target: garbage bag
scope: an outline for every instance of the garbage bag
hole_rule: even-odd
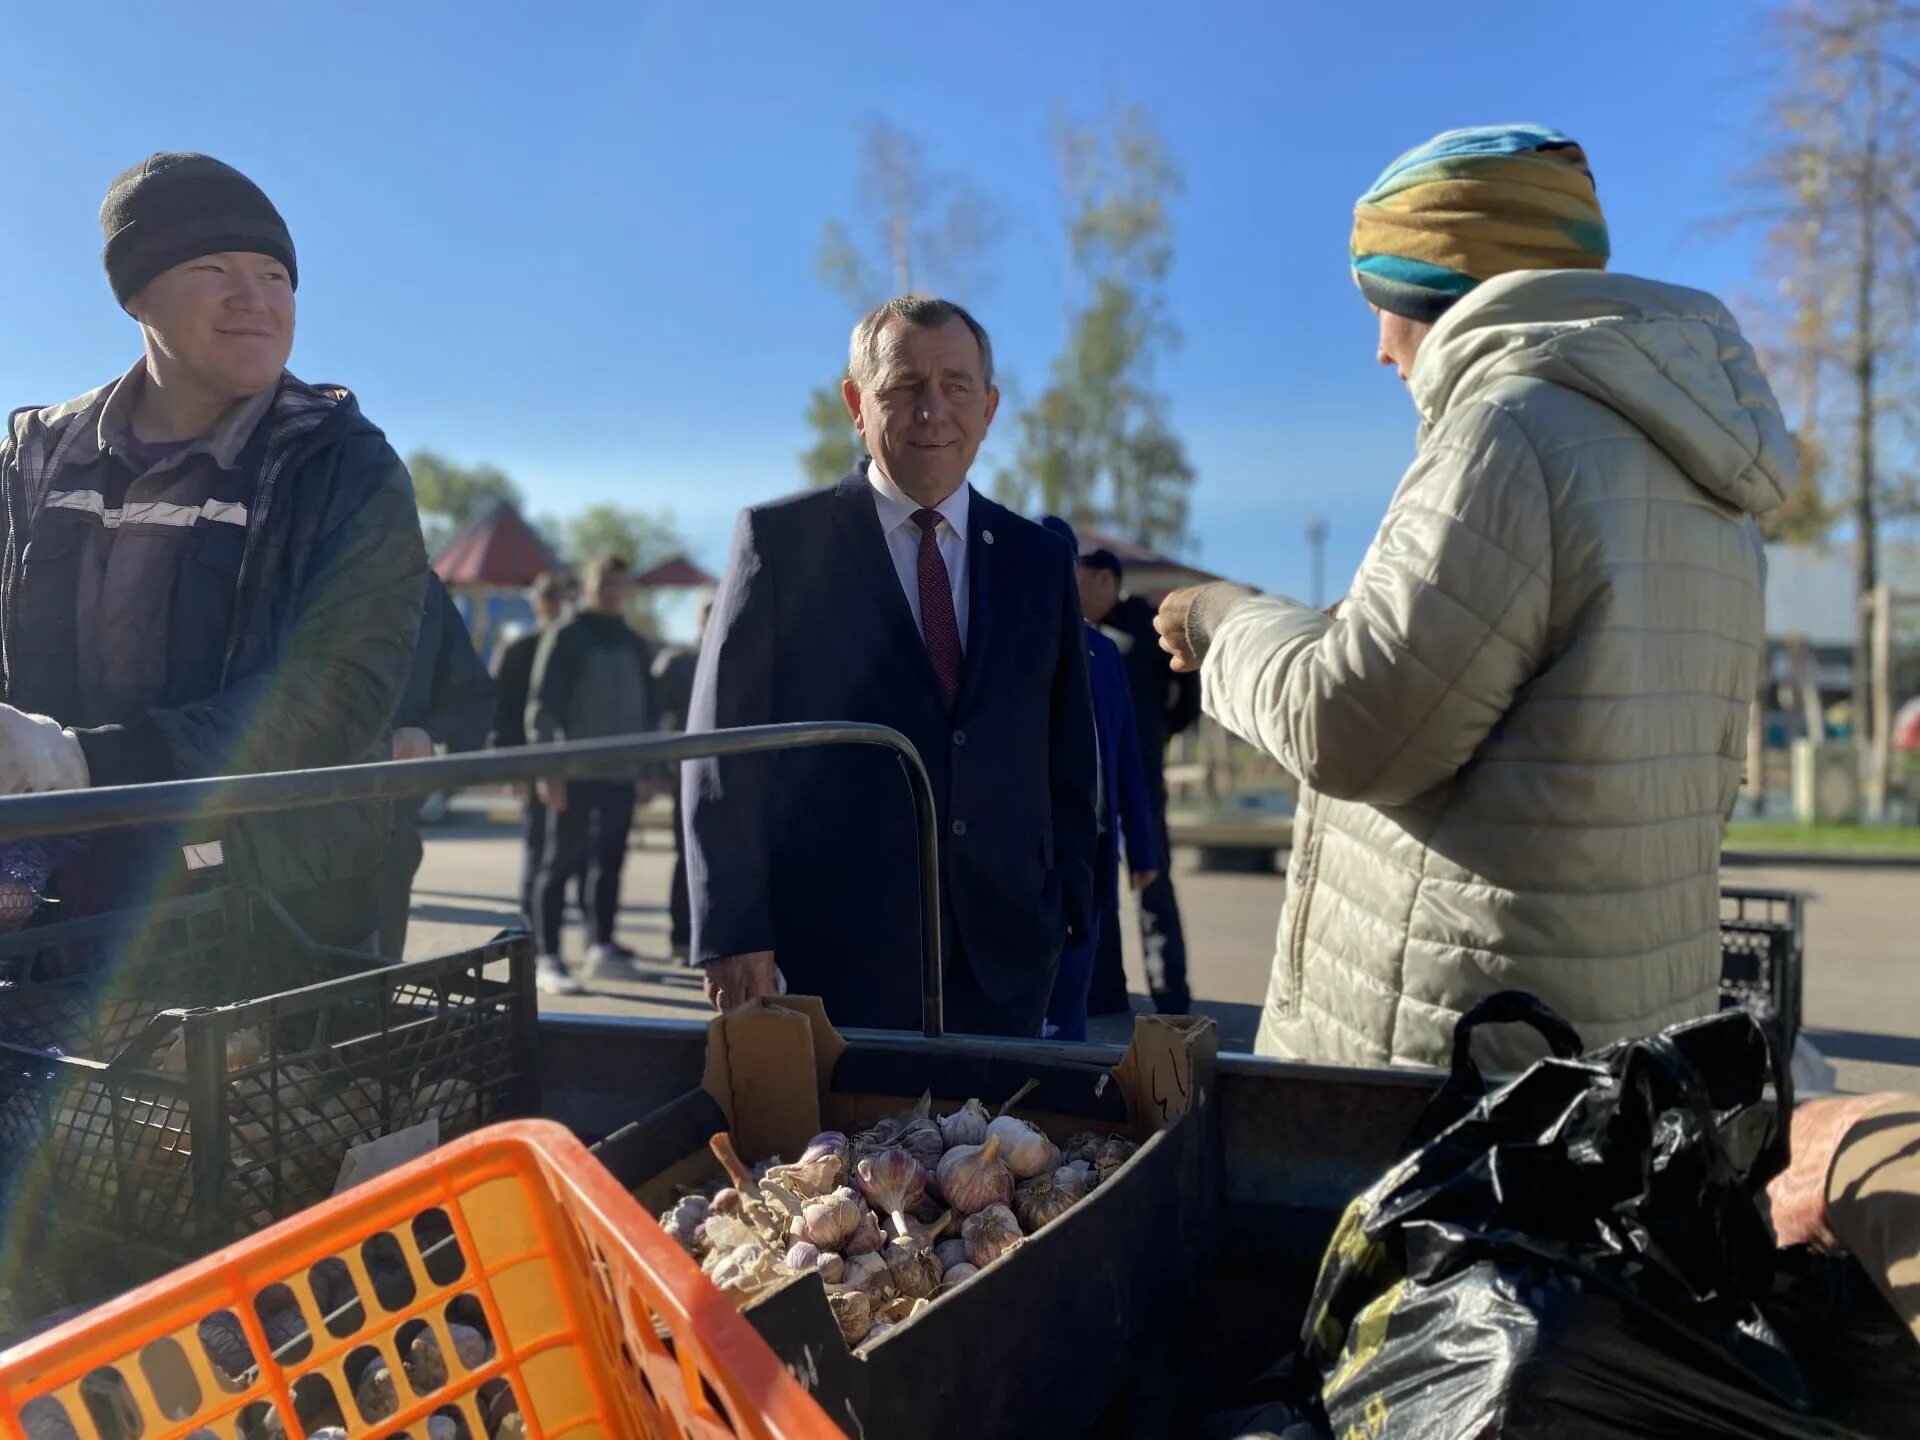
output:
[[[1509,992],[1484,1001],[1459,1022],[1451,1072],[1414,1150],[1348,1208],[1327,1251],[1306,1322],[1302,1352],[1322,1376],[1321,1395],[1332,1434],[1346,1440],[1655,1436],[1741,1440],[1837,1440],[1872,1433],[1817,1414],[1813,1386],[1760,1303],[1774,1283],[1777,1251],[1764,1206],[1764,1186],[1785,1164],[1793,1085],[1775,1038],[1745,1011],[1731,1011],[1577,1057],[1574,1033],[1534,998]],[[1471,1033],[1483,1023],[1530,1023],[1554,1053],[1492,1094],[1471,1060]]]

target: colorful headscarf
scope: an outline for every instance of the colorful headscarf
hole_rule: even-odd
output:
[[[1582,147],[1557,132],[1531,124],[1451,130],[1397,158],[1358,202],[1351,246],[1355,276],[1364,294],[1376,307],[1429,323],[1485,279],[1517,269],[1604,269],[1609,255],[1609,236]]]

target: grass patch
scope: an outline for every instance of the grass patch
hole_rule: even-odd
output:
[[[1725,849],[1740,851],[1815,852],[1920,855],[1920,826],[1864,826],[1763,821],[1735,821],[1727,827]]]

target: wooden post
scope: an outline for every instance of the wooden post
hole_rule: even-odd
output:
[[[1893,600],[1890,586],[1884,582],[1875,586],[1870,595],[1871,655],[1872,674],[1871,691],[1872,712],[1870,729],[1866,733],[1871,748],[1866,796],[1867,815],[1871,820],[1880,821],[1885,819],[1892,760],[1892,642]]]

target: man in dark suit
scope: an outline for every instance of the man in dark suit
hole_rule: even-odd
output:
[[[1063,944],[1090,924],[1096,771],[1094,728],[1073,560],[1056,538],[971,489],[966,476],[998,406],[988,336],[958,305],[908,296],[883,305],[855,327],[843,397],[872,457],[836,485],[744,512],[698,665],[689,730],[789,721],[847,720],[883,723],[908,735],[925,761],[938,804],[947,1027],[957,1032],[1037,1036]],[[685,801],[696,962],[705,966],[708,992],[720,1009],[779,989],[822,995],[831,1018],[845,1025],[915,1028],[919,1014],[916,839],[912,804],[895,758],[873,747],[835,747],[685,766]]]
[[[498,695],[494,721],[487,743],[489,748],[512,748],[527,745],[525,718],[534,665],[543,635],[562,620],[574,586],[565,574],[542,573],[528,592],[536,628],[512,641],[500,653],[495,672]],[[531,783],[523,788],[523,857],[518,895],[522,920],[529,930],[532,926],[532,891],[545,846],[547,828],[546,807]],[[583,876],[576,874],[573,881],[576,895]]]

